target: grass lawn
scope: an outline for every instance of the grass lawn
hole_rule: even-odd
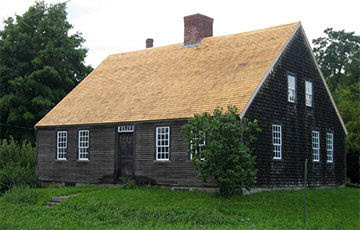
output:
[[[63,187],[57,188],[23,189],[16,191],[11,191],[0,197],[0,229],[306,229],[360,229],[360,190],[355,188],[311,189],[307,190],[308,210],[306,227],[303,223],[303,191],[280,191],[264,192],[245,196],[237,195],[229,199],[220,198],[215,194],[196,192],[174,192],[164,189],[149,187],[141,187],[133,189],[115,188],[105,188],[92,186],[84,187]],[[49,207],[44,204],[53,196],[66,195],[69,194],[78,194],[53,207]]]

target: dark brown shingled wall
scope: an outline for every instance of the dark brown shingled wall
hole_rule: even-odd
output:
[[[97,125],[98,126],[90,125],[88,126],[72,126],[62,127],[38,128],[37,133],[37,174],[40,180],[44,181],[67,182],[102,183],[114,183],[114,168],[115,146],[115,126]],[[90,154],[89,161],[78,161],[78,130],[89,130],[90,140]],[[67,160],[56,160],[56,139],[57,131],[67,131],[68,139]]]
[[[255,152],[257,156],[258,178],[258,187],[276,187],[303,186],[304,164],[305,158],[308,158],[309,185],[314,186],[341,185],[345,183],[345,134],[323,83],[306,45],[302,34],[299,30],[294,39],[269,76],[257,94],[244,117],[252,119],[258,119],[263,132],[258,137],[258,143],[255,147]],[[272,124],[282,124],[283,143],[282,160],[274,160],[272,149]],[[297,98],[295,103],[287,102],[287,76],[288,72],[296,76],[296,92]],[[312,162],[312,139],[311,134],[312,130],[320,131],[320,162]],[[334,163],[327,163],[326,136],[327,132],[334,132]],[[313,107],[305,107],[305,80],[311,81],[313,85]]]

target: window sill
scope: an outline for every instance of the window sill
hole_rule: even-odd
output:
[[[272,160],[277,161],[282,161],[282,158],[272,158]]]
[[[54,161],[59,162],[67,162],[69,160],[65,159],[57,159]]]
[[[318,160],[314,160],[311,162],[316,163],[320,163],[320,161]]]
[[[335,162],[331,161],[328,161],[325,163],[329,164],[333,164]]]
[[[155,160],[152,162],[157,163],[171,163],[171,161],[169,160]]]
[[[90,160],[86,159],[82,160],[78,159],[77,162],[90,162]]]

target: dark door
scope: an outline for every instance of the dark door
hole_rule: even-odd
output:
[[[133,176],[133,172],[134,148],[134,142],[133,133],[120,133],[119,136],[118,140],[117,167],[118,177],[121,176]]]

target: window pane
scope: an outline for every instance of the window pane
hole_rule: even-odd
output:
[[[272,156],[276,159],[281,159],[281,126],[279,125],[273,125],[272,128],[273,146],[273,150],[274,156]]]
[[[66,154],[65,156],[67,144],[67,131],[58,131],[57,134],[57,159],[66,159]]]
[[[89,156],[88,151],[89,153],[89,131],[87,130],[82,130],[80,131],[79,132],[79,144],[78,142],[79,150],[79,159],[83,160],[87,160]]]
[[[156,130],[156,155],[158,160],[167,160],[169,159],[168,155],[164,154],[169,152],[169,148],[165,146],[169,146],[169,127],[157,127]]]
[[[318,131],[312,131],[312,141],[313,157],[313,161],[319,161],[320,159],[320,135]]]
[[[333,134],[331,133],[327,133],[326,137],[326,141],[327,155],[327,162],[333,162]]]
[[[290,75],[288,75],[288,87],[292,89],[295,89],[295,77]]]

